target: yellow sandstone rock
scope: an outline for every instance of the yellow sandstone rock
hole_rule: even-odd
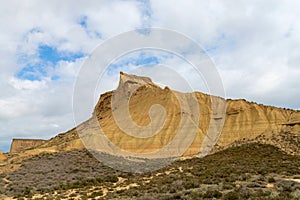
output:
[[[0,153],[0,160],[5,160],[6,158],[6,157],[1,151]]]
[[[222,147],[227,146],[238,140],[250,140],[264,134],[267,137],[271,137],[283,131],[288,131],[298,134],[300,131],[300,112],[288,109],[284,109],[248,102],[245,100],[226,100],[198,92],[190,93],[182,93],[173,91],[167,87],[161,88],[153,83],[150,78],[131,75],[120,73],[120,79],[118,88],[114,91],[109,92],[102,94],[94,110],[93,117],[81,124],[76,128],[64,134],[60,134],[41,145],[39,148],[45,148],[54,147],[58,150],[67,150],[77,148],[83,148],[86,144],[89,148],[94,147],[110,147],[114,146],[128,152],[139,154],[155,152],[167,146],[174,141],[181,145],[178,149],[169,149],[170,152],[178,153],[184,150],[184,155],[190,155],[199,154],[201,150],[207,148],[207,140],[212,139],[211,144],[216,144]],[[83,144],[78,137],[77,132],[83,138]],[[184,147],[188,145],[188,149],[179,149]],[[226,103],[226,107],[222,110],[224,103]],[[98,134],[100,129],[103,134]],[[109,141],[109,144],[102,141]],[[193,138],[191,142],[188,138]],[[208,134],[211,138],[207,138]]]
[[[184,128],[183,132],[188,138],[194,132],[194,128],[190,122],[180,122],[185,115],[194,116],[193,110],[199,110],[198,128],[196,131],[196,135],[188,149],[185,151],[184,155],[198,154],[201,148],[203,148],[205,138],[212,123],[218,120],[224,120],[224,124],[217,144],[219,146],[227,146],[238,140],[251,140],[262,134],[271,137],[272,134],[277,133],[289,127],[289,130],[298,131],[300,116],[300,112],[247,102],[246,100],[226,100],[226,109],[223,116],[211,109],[212,102],[212,98],[217,98],[198,92],[191,94],[175,92],[166,87],[163,89],[154,84],[149,78],[130,75],[121,72],[119,85],[116,91],[106,93],[101,96],[95,108],[92,118],[78,127],[83,137],[88,137],[98,130],[100,125],[105,136],[111,143],[124,150],[134,153],[147,153],[156,151],[166,146],[172,141],[176,140],[176,135],[180,132],[180,128]],[[149,126],[153,129],[160,129],[151,137],[138,137],[130,135],[136,132],[142,136],[148,131],[141,128]],[[192,94],[198,102],[187,106],[180,103],[180,99],[188,98]],[[153,105],[159,105],[165,110],[161,114],[159,110],[152,109]],[[163,124],[152,121],[158,118],[166,119]],[[85,141],[90,144],[94,142],[87,139]],[[127,106],[128,108],[128,114],[123,109]],[[128,105],[126,105],[127,101],[121,102],[125,99],[129,99]],[[136,125],[130,125],[132,120]],[[130,119],[126,119],[129,113]],[[120,95],[119,99],[114,96]],[[220,103],[223,100],[219,98]]]

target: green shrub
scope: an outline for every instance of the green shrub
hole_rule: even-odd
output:
[[[108,176],[107,178],[106,176],[104,180],[107,182],[109,182],[113,183],[118,182],[118,177],[116,176]]]
[[[274,178],[273,177],[269,177],[271,178],[268,178],[268,183],[275,183],[276,182]]]
[[[217,190],[209,190],[205,192],[203,196],[205,198],[221,198],[223,194]]]
[[[224,200],[238,200],[239,198],[239,194],[237,192],[233,191],[230,192],[224,195]]]
[[[103,192],[101,191],[96,191],[98,192],[93,192],[89,197],[89,198],[93,198],[103,196]]]

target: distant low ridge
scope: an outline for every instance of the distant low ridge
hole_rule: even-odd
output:
[[[11,146],[10,153],[15,153],[23,151],[29,149],[34,148],[46,142],[46,140],[36,139],[13,139],[12,142]]]

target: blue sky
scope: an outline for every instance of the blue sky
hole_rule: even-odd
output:
[[[32,41],[32,37],[45,34],[45,31],[41,28],[34,27],[27,31],[22,38],[23,39],[23,43],[19,45],[19,47],[16,53],[16,58],[17,64],[19,69],[15,72],[14,76],[19,79],[23,80],[36,81],[40,81],[44,79],[49,78],[54,81],[59,79],[61,77],[55,73],[55,69],[59,62],[74,62],[78,59],[85,57],[87,54],[80,50],[69,50],[59,49],[60,44],[64,42],[58,40],[55,45],[50,43],[46,40],[42,41]],[[82,25],[86,19],[84,16],[82,19],[78,21],[78,24]]]
[[[142,51],[133,52],[123,56],[120,58],[114,61],[109,67],[110,68],[116,69],[117,68],[122,69],[122,67],[131,66],[131,65],[134,66],[138,67],[143,65],[147,65],[151,66],[152,65],[156,65],[162,63],[162,60],[165,55],[159,55],[151,54],[151,50],[140,50]]]
[[[33,0],[22,2],[14,0],[1,3],[0,12],[0,72],[0,151],[8,151],[11,139],[16,137],[29,138],[42,138],[47,139],[74,127],[72,104],[73,89],[78,72],[85,59],[95,48],[106,40],[123,32],[141,28],[160,27],[176,31],[189,37],[203,46],[214,62],[222,79],[227,98],[242,98],[265,104],[296,109],[300,109],[299,99],[300,95],[298,87],[300,83],[300,25],[298,21],[300,17],[299,9],[300,5],[299,1],[276,1],[272,0],[260,1],[224,1],[180,0],[176,1],[142,0],[119,1],[115,0],[86,1],[78,0],[75,5],[73,1],[62,1],[54,0],[47,3]],[[184,67],[183,63],[171,56],[163,57],[162,54],[141,52],[118,60],[112,67],[125,71],[144,64],[153,65],[164,63],[170,65],[195,88],[201,88],[196,79],[192,78],[191,72]],[[119,70],[112,70],[104,79],[106,83],[100,88],[99,93],[114,89],[117,79]],[[154,73],[152,78],[159,81],[159,76]],[[166,83],[175,84],[171,77]]]
[[[42,44],[38,46],[36,54],[36,61],[31,63],[30,61],[35,58],[25,55],[21,55],[20,63],[19,64],[23,67],[16,73],[16,77],[20,79],[34,81],[36,80],[39,81],[46,77],[50,77],[52,80],[56,80],[60,77],[54,73],[50,74],[51,71],[53,71],[57,64],[62,61],[73,62],[74,62],[78,59],[82,58],[86,55],[82,52],[76,52],[60,51],[54,46],[44,45]]]

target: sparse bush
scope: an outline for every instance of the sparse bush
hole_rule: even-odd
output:
[[[296,199],[300,199],[300,190],[296,189],[298,190],[295,190],[295,191],[291,193],[291,196]]]
[[[220,192],[216,190],[209,190],[205,192],[203,196],[205,198],[221,198],[223,194]]]
[[[118,177],[116,176],[108,176],[103,179],[107,182],[109,182],[113,183],[118,182]]]
[[[176,189],[174,188],[172,188],[168,191],[171,193],[176,193]]]
[[[269,177],[271,178],[268,178],[268,183],[275,183],[276,182],[274,178],[273,177]]]
[[[239,198],[239,194],[237,192],[233,191],[230,192],[224,195],[224,200],[238,200]]]
[[[246,186],[249,188],[259,188],[263,186],[257,183],[253,182],[251,183],[250,183]]]
[[[95,191],[97,192],[93,192],[89,197],[89,198],[93,198],[103,196],[103,192],[101,191]]]
[[[56,199],[71,198],[67,190],[71,189],[75,190],[71,197],[79,196],[82,199],[87,199],[89,194],[89,198],[95,198],[104,194],[96,193],[105,188],[109,191],[104,199],[129,199],[134,197],[137,199],[174,199],[178,198],[185,199],[217,198],[230,199],[260,199],[261,196],[265,199],[273,198],[278,199],[296,199],[300,190],[300,185],[294,181],[286,181],[281,178],[284,174],[287,177],[296,177],[299,172],[300,161],[299,156],[291,156],[283,153],[271,145],[248,144],[227,149],[203,158],[196,158],[179,161],[176,161],[167,167],[158,171],[145,174],[137,174],[125,173],[114,170],[104,166],[91,156],[85,151],[74,151],[62,152],[41,156],[33,157],[29,160],[23,162],[21,167],[12,173],[4,176],[12,182],[6,183],[0,179],[0,188],[2,192],[10,196],[23,197],[27,193],[31,194],[38,193],[42,194],[44,199]],[[122,187],[136,182],[139,186],[130,188],[125,190],[116,191],[115,187],[121,186]],[[275,179],[271,175],[276,177],[276,184],[274,188],[265,188],[266,182],[272,183]],[[118,177],[126,178],[126,182],[118,182]],[[165,171],[172,171],[171,174],[165,175]],[[183,172],[179,172],[178,167],[183,168]],[[150,183],[145,181],[150,179]],[[229,190],[233,191],[228,193]]]
[[[276,191],[272,191],[270,195],[271,200],[272,199],[274,199],[278,198],[280,193]]]

